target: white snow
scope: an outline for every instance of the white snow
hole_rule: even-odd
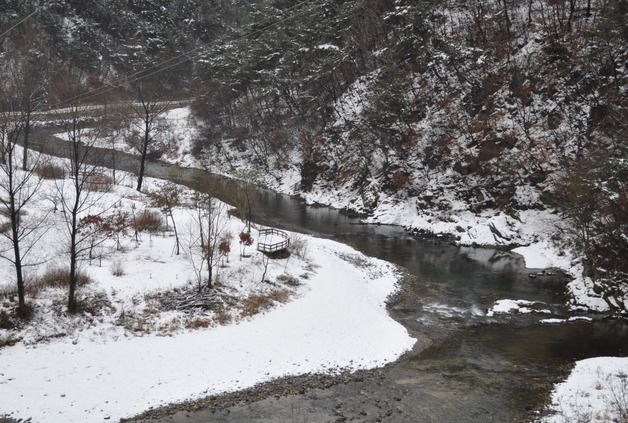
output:
[[[550,410],[553,414],[542,419],[542,423],[585,422],[602,422],[625,421],[628,405],[628,357],[596,357],[575,362],[575,366],[568,378],[563,382],[556,385],[553,389]]]
[[[491,317],[501,314],[510,314],[514,313],[525,314],[533,312],[548,314],[552,312],[547,309],[534,308],[533,306],[541,303],[536,303],[532,301],[524,300],[501,299],[496,301],[492,307],[487,311],[486,316]]]
[[[339,368],[354,370],[379,366],[394,360],[413,346],[414,342],[403,327],[387,315],[385,304],[387,296],[395,290],[396,275],[392,266],[377,260],[368,260],[368,266],[360,268],[344,260],[339,253],[366,259],[349,248],[331,241],[310,239],[312,255],[316,257],[317,272],[307,283],[308,292],[291,303],[239,324],[167,337],[151,336],[114,341],[82,340],[75,344],[68,340],[33,346],[18,345],[0,350],[0,397],[3,401],[0,411],[15,417],[32,417],[35,421],[58,422],[100,422],[108,416],[113,420],[133,415],[153,406],[248,387],[280,376],[302,374],[308,372],[332,372]]]
[[[567,322],[580,321],[585,321],[589,322],[593,321],[593,319],[589,317],[583,316],[573,316],[566,319],[555,318],[541,319],[539,322],[543,324],[555,324]]]
[[[160,160],[167,162],[184,166],[198,165],[197,161],[191,154],[192,142],[198,134],[198,129],[191,115],[191,110],[189,106],[170,109],[158,116],[155,126],[157,127],[154,134],[154,145],[158,145],[164,151]],[[137,150],[127,143],[126,139],[130,137],[132,131],[141,128],[141,123],[136,119],[131,121],[129,128],[123,128],[115,139],[103,138],[96,140],[94,146],[105,148],[111,148],[131,154],[140,154]],[[68,141],[68,135],[64,133],[59,133],[54,136]],[[100,106],[87,106],[88,109],[98,110]],[[172,102],[173,106],[181,102]],[[61,109],[56,113],[61,113],[65,110]]]
[[[337,46],[333,44],[327,43],[323,44],[321,44],[316,47],[318,49],[325,50],[329,50],[340,51],[340,48]]]
[[[349,247],[332,241],[302,236],[308,244],[307,258],[292,257],[287,260],[271,260],[267,275],[274,281],[281,274],[299,275],[300,286],[293,289],[290,302],[276,304],[267,311],[223,325],[213,324],[206,328],[189,329],[176,323],[184,317],[179,311],[157,312],[156,316],[146,315],[146,324],[154,330],[137,331],[122,326],[118,321],[125,315],[135,314],[142,318],[149,307],[145,295],[189,286],[194,276],[187,253],[173,255],[174,237],[168,232],[142,236],[137,244],[132,233],[122,234],[122,250],[118,252],[112,239],[102,246],[103,265],[84,263],[83,268],[95,281],[83,288],[84,293],[103,293],[116,311],[96,316],[81,324],[86,315],[68,316],[62,311],[65,289],[46,291],[37,298],[29,298],[36,306],[33,326],[16,333],[0,329],[0,338],[13,334],[20,340],[16,345],[0,348],[0,414],[40,422],[101,422],[108,417],[113,421],[139,413],[151,407],[244,388],[279,377],[314,372],[331,373],[377,367],[395,360],[416,343],[403,326],[388,316],[385,300],[397,289],[398,272],[391,264],[362,255]],[[221,289],[238,298],[274,289],[272,285],[261,282],[261,255],[252,246],[251,257],[239,259],[238,248],[232,248],[230,263],[220,274]],[[112,204],[122,210],[140,210],[146,206],[147,198],[128,187],[116,187],[114,191],[103,195],[91,212],[96,213]],[[62,263],[64,251],[63,221],[59,212],[50,216],[51,227],[43,241],[43,250],[52,248]],[[183,206],[174,211],[184,245],[187,229],[193,225],[193,211]],[[47,197],[55,191],[53,181],[43,181],[42,198],[32,203],[34,208],[52,207]],[[236,235],[245,225],[233,216],[227,223],[227,229]],[[117,261],[122,263],[125,275],[113,277],[110,266]],[[161,182],[146,178],[146,190],[155,189]],[[10,275],[10,267],[4,261],[0,268],[3,275]],[[61,308],[54,308],[55,301],[60,301]]]
[[[562,254],[547,241],[544,241],[513,249],[512,251],[521,255],[524,257],[527,268],[534,268],[543,269],[554,268],[569,269],[571,266],[571,259],[563,252]]]

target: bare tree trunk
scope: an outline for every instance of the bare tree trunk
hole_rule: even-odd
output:
[[[31,122],[31,111],[27,110],[25,113],[24,131],[23,142],[23,155],[22,168],[25,172],[27,169],[28,155],[28,151]]]
[[[19,211],[16,211],[15,202],[15,198],[12,196],[10,200],[10,214],[12,235],[14,242],[13,241],[14,256],[15,258],[14,265],[16,273],[16,279],[18,291],[18,304],[20,311],[24,311],[26,306],[25,297],[25,291],[22,268],[22,264],[19,239],[20,239],[18,232],[19,228]]]
[[[150,138],[150,118],[148,110],[146,110],[145,119],[145,124],[144,137],[142,147],[140,163],[140,167],[138,176],[137,191],[141,191],[144,175],[145,168],[145,164]]]
[[[115,144],[113,148],[112,146],[111,158],[112,172],[113,185],[115,185],[117,184],[116,173],[116,157]]]
[[[262,284],[265,280],[270,259],[270,257],[265,254],[263,254],[262,261],[263,261],[264,269],[261,280]]]
[[[72,176],[74,187],[74,192],[75,198],[71,209],[70,222],[70,275],[68,299],[68,311],[72,313],[77,312],[77,306],[75,297],[77,282],[77,267],[78,255],[77,246],[78,224],[78,214],[80,205],[82,186],[80,182],[81,177],[80,172],[81,163],[80,156],[80,143],[75,137],[72,142]],[[78,132],[77,117],[75,117],[72,124],[72,131]]]
[[[175,236],[176,248],[176,255],[180,255],[180,245],[179,238],[178,234],[175,220],[171,209],[169,212],[169,214],[173,224],[173,228]]]
[[[76,230],[76,216],[72,216],[72,225],[70,241],[70,279],[69,283],[68,304],[68,311],[72,313],[76,312],[77,308],[75,295],[77,283],[77,259]]]
[[[207,240],[207,253],[206,255],[208,271],[208,288],[213,289],[212,279],[213,277],[213,256],[215,252],[213,247],[217,243],[212,238],[212,198],[208,196],[207,207],[207,221],[208,225]]]
[[[157,122],[158,116],[168,109],[168,103],[159,101],[160,96],[159,91],[159,87],[148,85],[141,83],[136,88],[137,98],[140,106],[133,106],[136,115],[141,121],[142,125],[139,129],[142,133],[142,141],[140,153],[140,167],[138,176],[137,191],[141,191],[144,177],[145,168],[145,164],[150,145],[155,141],[155,132],[158,131]]]

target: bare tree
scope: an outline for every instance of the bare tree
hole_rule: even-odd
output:
[[[213,288],[213,269],[217,266],[221,252],[219,246],[222,240],[222,235],[226,228],[227,220],[227,214],[225,208],[225,204],[217,200],[210,194],[195,193],[194,198],[195,214],[195,218],[198,229],[198,234],[199,248],[206,264],[208,275],[207,288]]]
[[[68,169],[69,181],[63,180],[57,183],[57,188],[64,215],[66,226],[70,240],[70,274],[68,304],[68,309],[71,313],[76,311],[76,300],[75,295],[77,283],[78,262],[82,253],[90,248],[88,243],[84,246],[84,241],[90,238],[89,234],[81,233],[80,216],[89,212],[95,204],[95,200],[88,189],[88,182],[93,178],[97,171],[97,167],[89,163],[88,156],[94,144],[96,137],[85,129],[81,120],[83,116],[83,108],[78,105],[71,105],[69,116],[63,123],[68,139],[68,147],[70,151]]]
[[[123,128],[128,126],[126,122],[125,114],[124,110],[111,103],[109,98],[105,99],[103,114],[103,136],[107,139],[110,150],[110,162],[109,162],[112,173],[113,185],[117,184],[117,156],[116,143],[121,137],[123,132]]]
[[[15,104],[9,101],[3,101],[0,105],[0,150],[1,154],[0,171],[0,204],[2,208],[1,212],[8,217],[8,228],[0,232],[10,243],[10,247],[6,249],[0,249],[0,256],[11,263],[15,267],[18,296],[18,310],[22,313],[26,311],[24,274],[23,270],[27,265],[26,258],[43,234],[42,229],[48,213],[42,210],[40,214],[31,214],[28,219],[24,215],[24,209],[35,197],[41,185],[41,178],[36,175],[37,160],[30,160],[24,170],[19,169],[18,142],[24,130],[26,117],[24,113],[14,108]]]
[[[140,167],[138,173],[137,191],[141,191],[145,169],[145,163],[150,150],[156,140],[156,136],[159,130],[158,119],[159,115],[166,111],[169,106],[168,101],[163,101],[157,93],[157,89],[155,89],[141,84],[136,87],[137,102],[132,104],[132,109],[139,122],[137,125],[141,138],[136,148],[140,154]]]
[[[49,78],[49,39],[34,27],[32,22],[26,22],[17,29],[14,36],[7,41],[11,46],[5,46],[2,63],[0,67],[6,82],[11,85],[14,91],[14,105],[22,114],[21,134],[24,147],[22,154],[22,169],[26,170],[28,166],[29,142],[33,121],[33,113],[42,108],[46,102],[47,86]]]
[[[248,232],[252,231],[251,230],[252,217],[255,200],[255,189],[252,183],[248,181],[238,184],[238,185],[233,195],[233,202],[236,207],[236,209],[241,220],[245,222]]]
[[[100,187],[96,193],[91,189],[102,176],[98,174],[99,168],[94,164],[96,158],[93,150],[96,142],[102,135],[102,127],[97,124],[90,124],[85,120],[89,115],[88,109],[76,101],[69,104],[58,118],[67,138],[67,153],[66,172],[68,178],[56,181],[56,188],[62,210],[69,241],[70,274],[68,298],[68,311],[73,312],[77,311],[76,293],[79,261],[91,248],[90,240],[93,235],[81,226],[81,218],[87,215],[94,215],[99,216],[105,213],[110,207],[100,207],[100,203],[107,190],[106,186]],[[54,94],[61,98],[76,99],[83,89],[82,83],[84,79],[81,74],[69,71],[60,73],[56,81]]]
[[[262,263],[263,271],[261,279],[261,283],[262,283],[266,280],[266,276],[270,260],[270,256],[268,254],[264,253],[262,255]]]
[[[176,255],[180,255],[180,241],[173,213],[174,209],[180,204],[180,189],[175,183],[165,183],[160,189],[149,194],[152,201],[152,206],[161,209],[166,217],[166,222],[169,217],[172,221],[175,237],[175,249]]]

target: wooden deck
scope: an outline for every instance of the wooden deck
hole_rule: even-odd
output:
[[[264,253],[274,253],[287,249],[289,245],[289,238],[286,232],[273,228],[259,229],[259,239],[257,245],[257,250]]]

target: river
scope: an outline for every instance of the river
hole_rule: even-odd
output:
[[[560,275],[530,278],[521,257],[510,252],[487,248],[458,247],[443,241],[416,239],[402,228],[391,226],[366,225],[331,208],[306,206],[301,200],[254,187],[253,220],[262,224],[336,240],[349,245],[366,254],[397,264],[408,273],[401,295],[389,307],[391,315],[405,326],[418,340],[416,348],[392,365],[345,379],[324,388],[313,387],[296,392],[282,389],[279,382],[276,391],[264,396],[257,395],[245,403],[234,401],[217,406],[200,403],[176,408],[177,413],[153,411],[151,421],[186,422],[258,421],[264,422],[375,421],[398,422],[496,422],[531,421],[546,400],[553,383],[565,377],[569,367],[575,360],[602,355],[624,356],[628,354],[628,325],[625,321],[596,316],[593,322],[579,321],[558,325],[540,324],[539,319],[565,315],[564,298],[565,278]],[[183,168],[152,160],[146,167],[146,176],[170,180],[201,191],[219,187],[225,201],[240,183],[196,169]],[[495,300],[504,298],[542,302],[553,313],[487,317],[485,312]],[[60,157],[66,155],[66,143],[52,136],[54,128],[39,128],[33,132],[32,148]],[[118,169],[134,173],[139,166],[137,157],[116,152]],[[110,167],[111,150],[96,148],[90,158],[96,163]]]

